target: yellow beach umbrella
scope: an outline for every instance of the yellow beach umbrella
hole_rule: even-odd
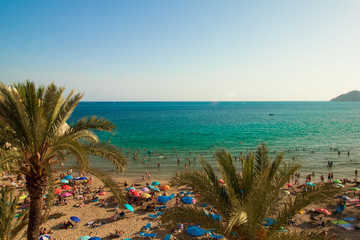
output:
[[[141,194],[141,198],[146,199],[151,198],[151,195],[148,193],[144,192]]]
[[[24,199],[28,196],[26,195],[22,195],[24,196],[20,196],[19,199]]]

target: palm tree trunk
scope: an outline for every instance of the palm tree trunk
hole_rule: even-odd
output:
[[[39,239],[40,231],[40,227],[42,223],[43,200],[43,189],[46,183],[46,182],[43,183],[37,182],[41,184],[29,184],[27,185],[27,189],[29,192],[30,202],[29,217],[29,221],[27,233],[27,240],[37,240]]]

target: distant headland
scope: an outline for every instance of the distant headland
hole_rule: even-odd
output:
[[[360,91],[354,90],[352,91],[351,91],[345,94],[340,95],[330,100],[331,101],[341,101],[345,102],[346,101],[351,102],[360,101]]]

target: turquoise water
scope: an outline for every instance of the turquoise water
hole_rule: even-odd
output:
[[[114,122],[117,127],[117,133],[113,136],[108,134],[100,133],[101,139],[109,141],[122,149],[129,163],[126,173],[121,175],[131,175],[144,176],[147,169],[155,178],[166,178],[173,175],[177,171],[184,171],[186,163],[188,169],[195,168],[200,168],[200,162],[193,159],[205,158],[215,165],[213,155],[216,150],[225,148],[238,158],[241,154],[245,154],[265,141],[272,152],[286,151],[285,157],[290,160],[294,157],[303,164],[302,173],[309,173],[314,172],[321,174],[334,173],[335,178],[346,176],[353,177],[354,170],[359,167],[360,159],[360,103],[328,102],[82,102],[75,111],[71,120],[88,115],[97,115],[105,117]],[[112,166],[102,160],[94,159],[92,165],[100,167],[107,171],[112,171]],[[335,162],[333,168],[327,168],[327,160]],[[329,147],[337,148],[341,151],[340,155]],[[148,154],[149,148],[156,156]],[[134,151],[139,158],[134,160]],[[187,158],[192,161],[189,166]]]

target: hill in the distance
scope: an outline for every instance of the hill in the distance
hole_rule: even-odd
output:
[[[354,90],[355,91],[351,91],[345,94],[343,94],[337,97],[330,100],[331,101],[351,101],[355,102],[356,101],[360,101],[360,91]]]

